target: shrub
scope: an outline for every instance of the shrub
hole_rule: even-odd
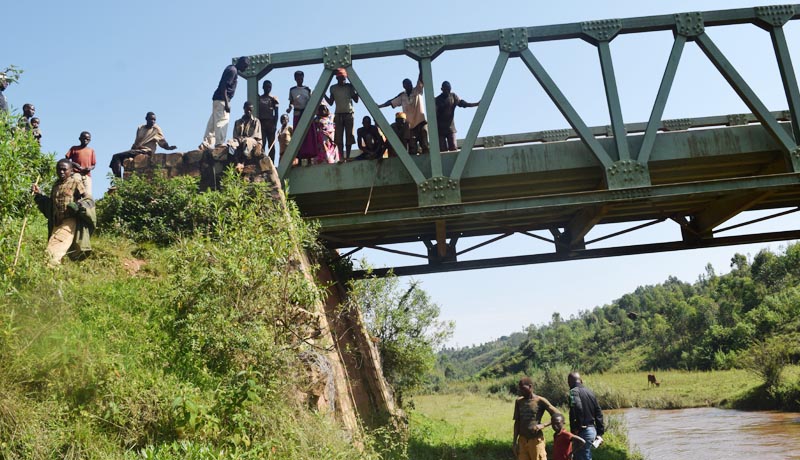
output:
[[[161,245],[174,243],[182,237],[194,235],[196,229],[208,226],[218,215],[199,205],[208,201],[198,199],[198,182],[196,178],[185,176],[169,179],[158,176],[148,179],[134,174],[127,180],[116,183],[117,189],[98,201],[98,226],[100,230],[113,231],[139,242],[151,242]]]
[[[780,382],[780,377],[783,370],[789,363],[789,357],[794,346],[780,336],[762,341],[754,342],[748,350],[741,355],[740,361],[743,367],[748,370],[759,376],[762,380],[766,389],[769,390],[777,387]]]
[[[435,353],[452,333],[454,323],[439,320],[439,307],[431,301],[427,293],[419,287],[417,282],[410,282],[406,289],[401,288],[398,277],[391,275],[383,278],[373,278],[350,282],[349,308],[360,308],[364,316],[365,325],[370,334],[377,339],[384,374],[397,393],[398,402],[402,403],[404,393],[420,388],[426,376],[433,370],[436,358]]]

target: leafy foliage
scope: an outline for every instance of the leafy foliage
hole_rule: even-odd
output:
[[[310,341],[317,325],[310,304],[319,300],[319,289],[298,270],[298,250],[313,248],[314,229],[297,217],[296,209],[276,208],[260,185],[243,183],[236,176],[228,176],[223,191],[201,195],[187,191],[188,201],[217,211],[192,228],[191,234],[166,247],[138,246],[108,228],[94,240],[93,258],[50,271],[37,255],[43,251],[47,225],[39,215],[31,219],[18,272],[5,282],[0,300],[0,458],[17,459],[72,458],[245,459],[278,458],[376,459],[372,442],[346,436],[330,417],[308,412],[302,401],[304,368],[298,356],[327,344]],[[130,186],[149,196],[170,191],[149,186],[131,181]],[[163,202],[176,203],[183,198],[162,196]],[[141,269],[134,274],[129,273],[132,261]]]
[[[110,230],[139,242],[150,242],[161,245],[174,243],[185,237],[207,230],[215,224],[222,215],[226,204],[219,194],[211,196],[197,194],[198,179],[186,176],[170,179],[156,175],[152,179],[134,175],[127,180],[115,183],[116,189],[98,202],[98,227],[102,230]]]
[[[351,308],[359,308],[364,316],[366,326],[370,334],[375,337],[381,358],[384,375],[393,386],[401,402],[404,394],[419,387],[435,364],[435,352],[452,333],[454,323],[439,320],[439,308],[419,286],[419,282],[411,281],[405,289],[401,288],[399,279],[393,275],[382,278],[371,278],[352,282],[350,292]]]
[[[52,155],[41,152],[40,147],[29,131],[17,127],[18,116],[0,111],[0,169],[3,173],[0,177],[0,215],[3,219],[23,216],[29,208],[31,186],[38,178],[41,184],[52,181],[54,174],[54,164]]]

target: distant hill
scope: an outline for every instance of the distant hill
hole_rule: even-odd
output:
[[[642,286],[607,305],[580,312],[577,316],[565,319],[556,314],[548,325],[530,327],[526,334],[517,333],[485,344],[459,349],[447,349],[440,352],[440,368],[450,379],[479,376],[498,377],[563,364],[589,372],[624,371],[659,369],[727,369],[741,366],[741,359],[753,345],[771,338],[786,338],[783,342],[791,344],[788,358],[796,362],[800,356],[797,344],[800,337],[800,245],[792,244],[781,255],[764,250],[751,259],[736,253],[731,260],[731,272],[717,276],[710,265],[696,283],[687,283],[672,277],[657,285]]]
[[[445,348],[439,354],[439,366],[448,378],[465,378],[476,374],[499,359],[506,354],[513,351],[526,340],[527,335],[521,332],[517,332],[480,345],[460,348]]]

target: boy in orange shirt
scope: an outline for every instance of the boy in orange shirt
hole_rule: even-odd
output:
[[[573,442],[578,449],[585,444],[585,440],[578,436],[573,434],[564,428],[565,421],[563,415],[557,414],[552,417],[551,421],[552,427],[555,433],[554,436],[552,456],[554,460],[572,460]]]
[[[90,194],[92,189],[91,171],[95,168],[96,162],[96,158],[94,149],[87,146],[91,140],[91,134],[85,131],[80,134],[79,139],[80,145],[72,146],[66,154],[66,158],[70,160],[74,163],[74,171],[80,174],[86,191]]]

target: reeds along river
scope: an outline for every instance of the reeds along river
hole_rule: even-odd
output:
[[[631,447],[636,448],[649,460],[706,459],[743,458],[764,460],[779,459],[800,459],[800,413],[760,412],[748,412],[710,408],[667,410],[633,409],[612,411],[613,414],[623,415],[627,425]]]

